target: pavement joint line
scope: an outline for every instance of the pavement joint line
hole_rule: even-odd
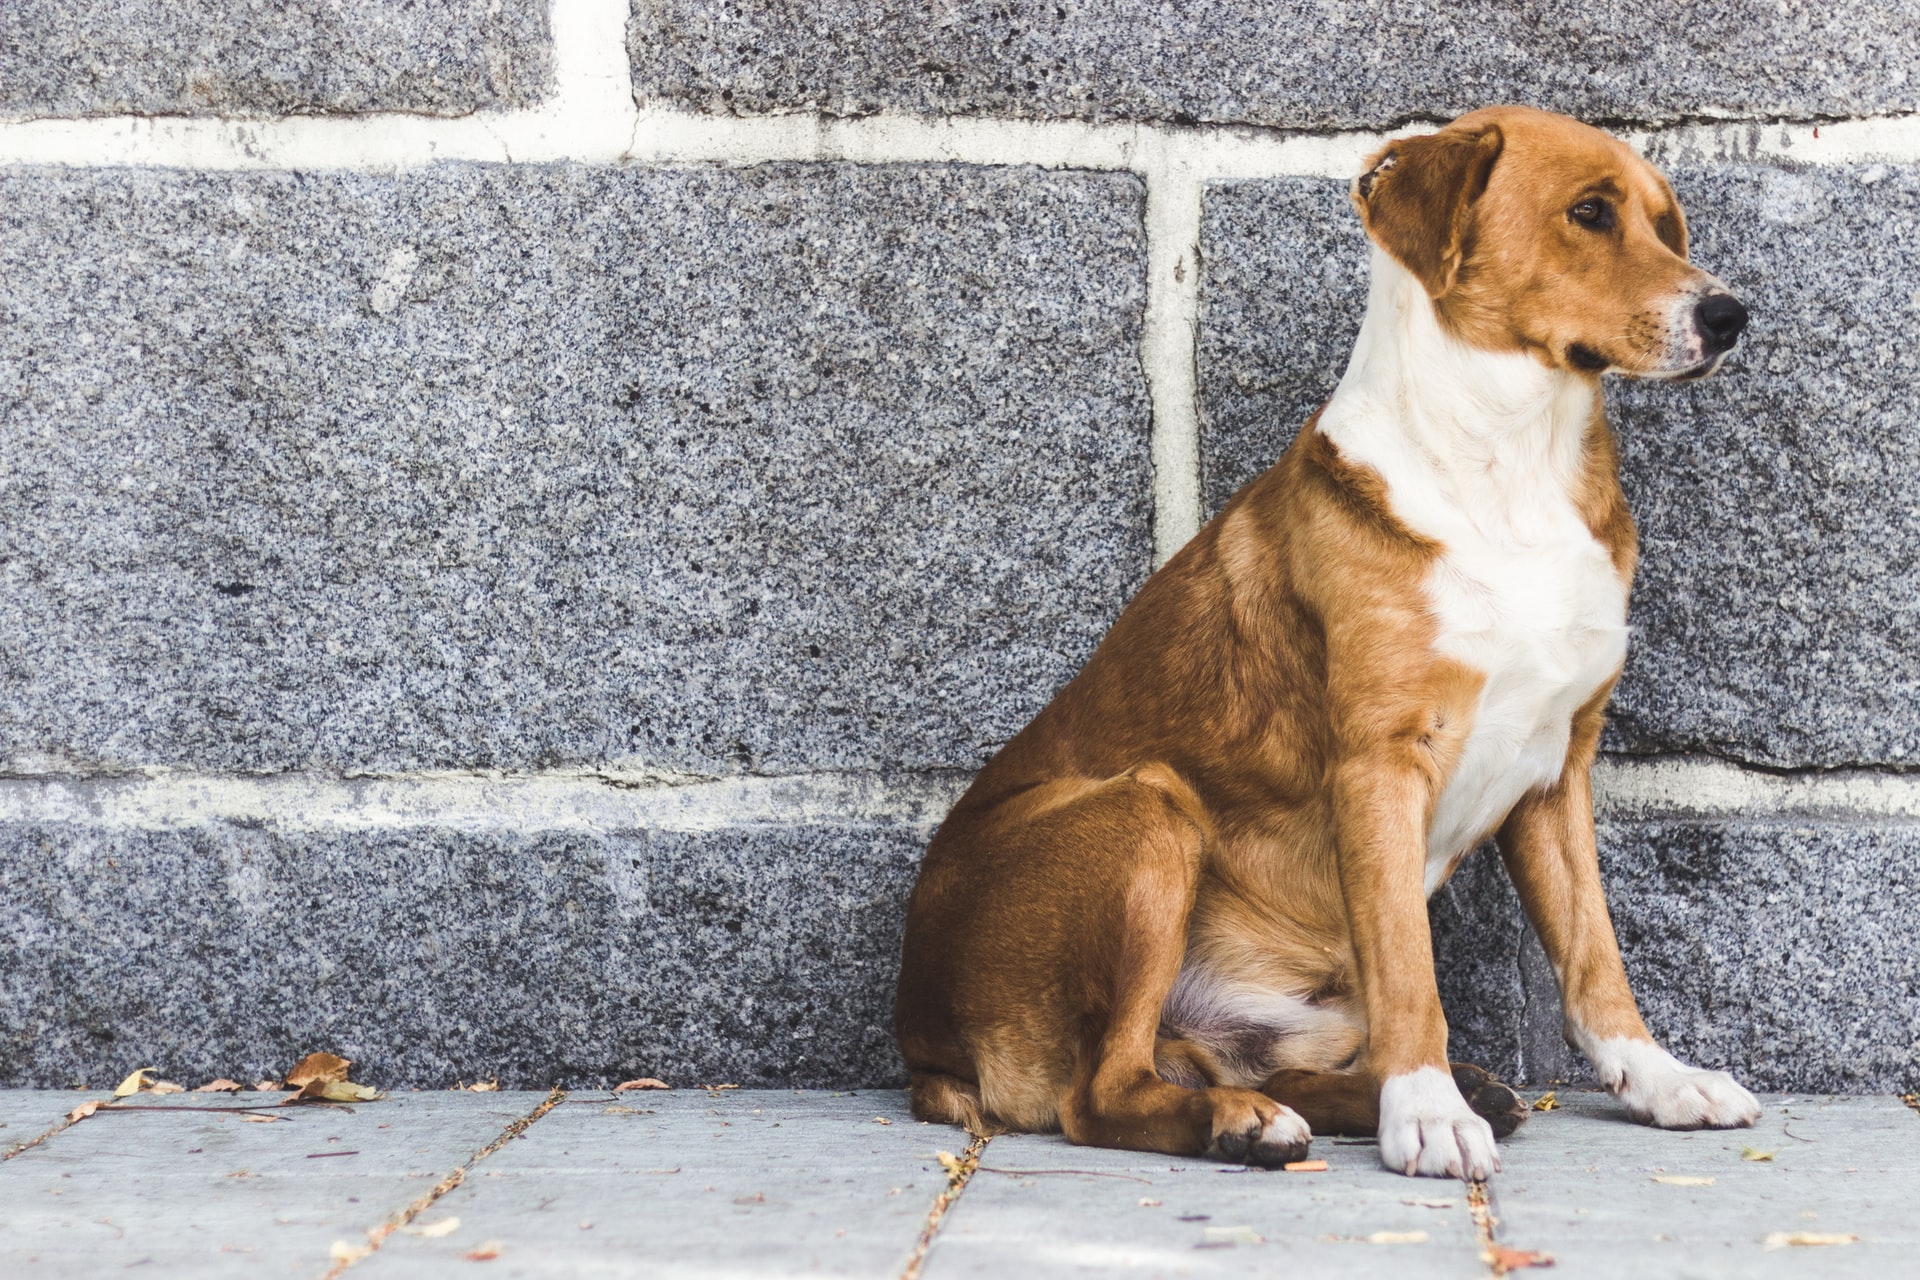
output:
[[[43,1144],[87,1117],[75,1114],[89,1099],[83,1098],[74,1110],[39,1134],[8,1147],[0,1156],[0,1164],[26,1151]],[[111,1102],[111,1095],[99,1100],[103,1106]]]
[[[920,1235],[900,1274],[899,1280],[918,1280],[946,1215],[961,1196],[979,1167],[980,1158],[992,1139],[987,1135],[976,1135],[957,1159],[945,1152],[940,1153],[947,1175],[947,1186],[935,1197]]]
[[[374,1227],[366,1230],[367,1244],[362,1247],[352,1247],[336,1255],[333,1264],[319,1280],[335,1280],[359,1262],[377,1253],[392,1234],[408,1225],[443,1197],[464,1183],[469,1172],[508,1143],[524,1133],[566,1098],[566,1091],[555,1086],[544,1101],[527,1114],[509,1123],[495,1139],[476,1152],[427,1191]]]

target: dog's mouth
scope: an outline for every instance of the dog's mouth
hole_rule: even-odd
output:
[[[1697,364],[1666,376],[1669,380],[1679,382],[1689,382],[1701,380],[1716,372],[1725,359],[1725,351],[1713,355]]]

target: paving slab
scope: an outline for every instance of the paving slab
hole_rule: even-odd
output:
[[[1484,1274],[1465,1188],[1458,1182],[1410,1179],[1382,1170],[1374,1142],[1319,1139],[1310,1154],[1329,1163],[1327,1172],[1284,1173],[1141,1153],[1075,1147],[1058,1136],[1008,1135],[989,1142],[975,1175],[946,1219],[928,1257],[927,1280],[967,1277],[1052,1277],[1065,1275],[1190,1276],[1264,1276],[1282,1272],[1320,1277],[1472,1277]]]
[[[1881,1277],[1912,1273],[1920,1234],[1920,1118],[1894,1097],[1765,1097],[1765,1115],[1754,1130],[1681,1133],[1656,1131],[1630,1122],[1605,1095],[1561,1093],[1562,1110],[1536,1115],[1521,1140],[1504,1148],[1505,1171],[1491,1184],[1498,1239],[1509,1247],[1544,1250],[1557,1258],[1556,1277],[1770,1277],[1774,1276]],[[1795,1235],[1858,1235],[1853,1245],[1787,1245],[1777,1237]],[[1661,1182],[1658,1178],[1712,1179],[1704,1186]],[[1743,1160],[1743,1150],[1774,1153],[1768,1161]]]
[[[135,1267],[140,1276],[216,1277],[298,1276],[308,1280],[326,1270],[335,1241],[364,1247],[366,1230],[421,1195],[545,1099],[546,1094],[395,1093],[383,1101],[347,1107],[315,1106],[235,1113],[226,1108],[258,1104],[269,1095],[243,1094],[236,1098],[183,1095],[139,1100],[137,1105],[188,1109],[142,1114],[98,1113],[0,1165],[0,1274],[19,1277],[96,1276]],[[287,1113],[286,1121],[251,1123],[241,1117]]]
[[[105,1092],[58,1092],[42,1090],[0,1089],[0,1156],[9,1156],[60,1124],[72,1109],[90,1098],[105,1098]]]
[[[935,1153],[964,1147],[963,1132],[913,1121],[899,1092],[840,1094],[695,1090],[571,1096],[417,1221],[420,1228],[459,1219],[447,1235],[399,1234],[353,1272],[358,1277],[427,1277],[472,1274],[467,1255],[481,1246],[498,1254],[486,1273],[491,1277],[634,1275],[688,1277],[811,1275],[893,1277],[904,1267],[946,1178]]]

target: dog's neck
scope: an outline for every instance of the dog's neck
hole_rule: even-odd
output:
[[[1596,409],[1597,386],[1590,378],[1551,368],[1526,353],[1485,351],[1448,333],[1431,300],[1415,278],[1387,253],[1374,248],[1367,312],[1347,370],[1321,416],[1319,428],[1349,461],[1370,466],[1385,478],[1397,515],[1422,533],[1445,538],[1461,519],[1495,540],[1527,542],[1560,521],[1584,464],[1583,443]]]

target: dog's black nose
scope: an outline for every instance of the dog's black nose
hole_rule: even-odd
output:
[[[1715,293],[1705,298],[1696,306],[1695,317],[1709,354],[1717,354],[1731,349],[1748,322],[1749,314],[1747,309],[1736,297],[1726,293]]]

